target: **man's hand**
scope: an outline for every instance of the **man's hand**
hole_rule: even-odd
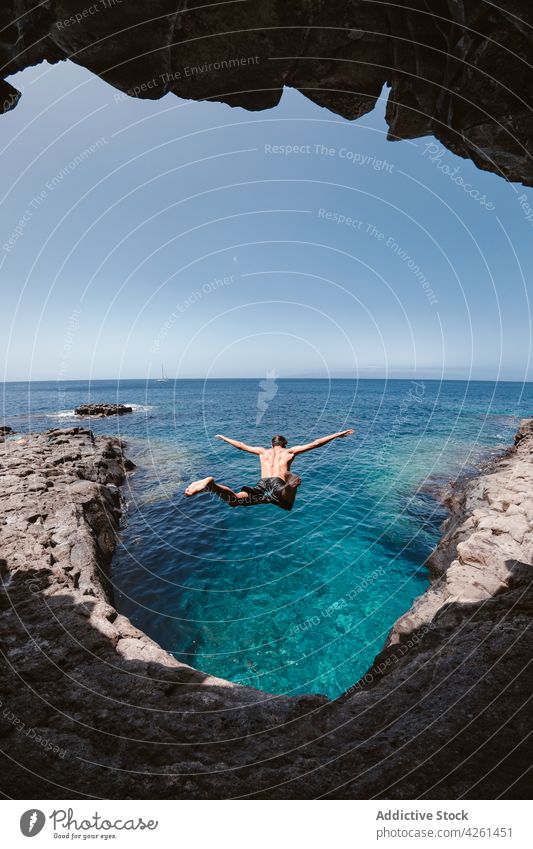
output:
[[[354,430],[352,429],[348,429],[344,431],[338,433],[338,437],[341,438],[343,438],[354,433]]]

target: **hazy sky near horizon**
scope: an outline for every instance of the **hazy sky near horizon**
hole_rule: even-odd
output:
[[[286,90],[278,108],[254,113],[220,104],[183,101],[169,95],[158,102],[127,98],[81,67],[66,62],[32,68],[10,79],[24,93],[17,108],[1,118],[2,188],[0,258],[2,300],[0,353],[4,380],[157,377],[163,362],[169,377],[258,377],[274,371],[280,377],[374,376],[532,380],[530,346],[533,222],[527,221],[522,198],[533,207],[533,191],[484,172],[445,150],[433,138],[387,143],[383,95],[374,113],[350,123],[317,106],[295,90]]]

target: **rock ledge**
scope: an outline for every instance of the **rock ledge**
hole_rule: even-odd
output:
[[[127,467],[121,443],[79,427],[30,436],[28,444],[5,442],[0,457],[1,608],[0,637],[2,647],[0,737],[3,765],[0,789],[10,798],[393,798],[526,798],[530,757],[526,737],[532,731],[530,659],[533,653],[531,561],[533,553],[533,421],[523,422],[514,448],[490,470],[454,493],[445,535],[431,558],[432,584],[395,626],[369,672],[340,699],[332,701],[321,695],[274,696],[220,680],[178,662],[116,611],[108,572],[122,509],[120,491]]]

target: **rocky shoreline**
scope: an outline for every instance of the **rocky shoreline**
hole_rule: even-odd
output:
[[[218,679],[181,664],[115,610],[109,567],[115,547],[130,464],[119,440],[95,436],[83,426],[30,435],[26,444],[7,439],[0,449],[0,571],[2,577],[0,639],[2,651],[0,708],[1,790],[10,798],[488,798],[525,796],[530,759],[526,739],[533,727],[530,709],[531,677],[527,668],[533,653],[531,632],[533,532],[533,419],[520,426],[514,448],[482,474],[454,491],[444,535],[430,560],[432,585],[395,624],[385,646],[366,675],[341,698],[333,701],[319,695],[274,696]]]

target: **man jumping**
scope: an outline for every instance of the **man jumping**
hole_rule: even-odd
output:
[[[254,487],[243,486],[238,493],[228,487],[218,483],[210,476],[189,485],[185,491],[185,496],[192,496],[205,491],[209,491],[216,494],[231,507],[248,506],[259,504],[273,504],[285,510],[291,510],[296,496],[297,489],[301,482],[301,478],[291,472],[290,468],[295,456],[322,446],[335,439],[345,437],[353,433],[352,428],[314,440],[306,444],[287,448],[287,440],[281,435],[273,436],[271,448],[254,447],[221,435],[216,436],[238,449],[260,456],[261,478]]]

